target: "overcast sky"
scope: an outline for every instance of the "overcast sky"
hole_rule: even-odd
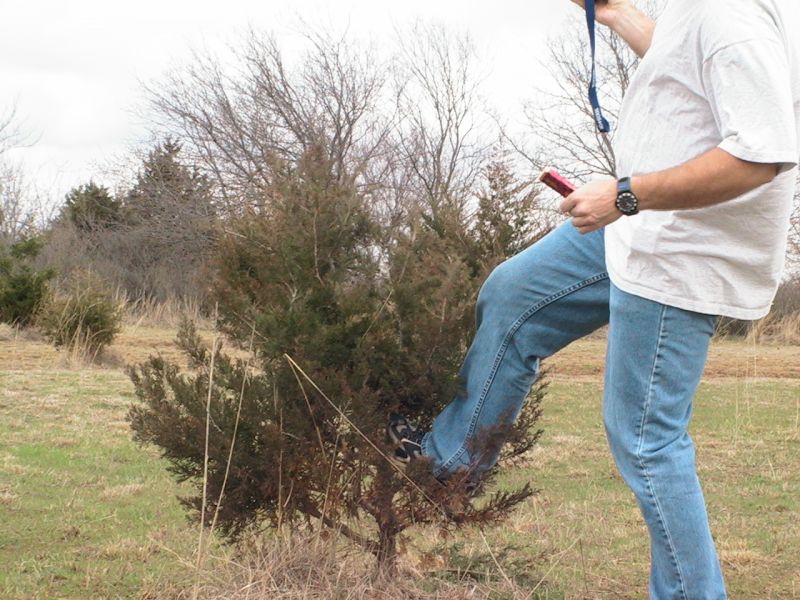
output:
[[[91,178],[103,182],[101,172],[113,157],[123,157],[131,146],[142,140],[146,130],[133,111],[143,104],[140,81],[157,81],[166,68],[187,63],[192,49],[219,50],[234,42],[248,26],[275,33],[287,49],[297,44],[298,17],[364,38],[380,39],[392,35],[393,28],[419,18],[471,33],[489,71],[489,100],[512,119],[543,77],[535,57],[546,47],[547,36],[563,25],[568,13],[578,10],[567,0],[497,0],[493,2],[460,0],[403,0],[396,2],[357,0],[228,0],[220,2],[176,0],[139,0],[135,3],[104,0],[6,0],[0,22],[0,115],[15,102],[22,127],[35,141],[33,147],[15,150],[14,159],[23,161],[31,181],[59,202],[67,190]]]

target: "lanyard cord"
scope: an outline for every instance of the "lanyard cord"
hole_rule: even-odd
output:
[[[591,104],[594,119],[598,130],[602,133],[607,133],[611,130],[609,124],[602,113],[597,93],[596,74],[596,36],[595,31],[596,25],[595,20],[596,6],[595,8],[596,0],[585,0],[585,10],[589,35],[592,61],[591,76],[589,84],[589,100]]]

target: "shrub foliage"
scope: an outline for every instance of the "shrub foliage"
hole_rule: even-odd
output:
[[[517,234],[485,239],[492,227],[469,220],[463,210],[443,202],[433,210],[420,206],[406,211],[393,227],[386,227],[354,182],[337,176],[321,148],[311,148],[294,164],[283,164],[261,207],[242,214],[230,223],[219,247],[213,293],[218,307],[220,330],[240,348],[253,348],[246,360],[203,345],[190,323],[182,326],[179,339],[194,372],[186,373],[158,356],[130,370],[140,402],[130,408],[129,419],[137,440],[158,445],[179,479],[196,482],[199,491],[183,501],[195,512],[206,510],[206,523],[215,521],[234,540],[250,526],[276,526],[306,519],[335,529],[375,555],[383,567],[394,566],[397,535],[415,523],[436,523],[444,527],[496,521],[534,492],[530,485],[493,495],[478,509],[465,491],[466,471],[452,478],[445,487],[434,478],[424,461],[414,462],[403,477],[385,457],[391,451],[382,432],[389,412],[398,410],[417,416],[425,427],[452,398],[459,385],[458,370],[474,329],[474,298],[489,269],[510,251],[502,243],[521,244]],[[475,451],[503,445],[501,461],[482,476],[485,482],[532,447],[539,435],[534,427],[545,386],[537,385],[517,421],[476,437]],[[490,195],[478,214],[495,219],[531,206],[512,192]],[[375,535],[364,534],[346,525],[350,519],[371,518]],[[209,427],[206,505],[203,496],[206,423]],[[525,241],[529,243],[544,232],[530,227]]]
[[[48,283],[54,275],[53,269],[36,269],[33,263],[41,248],[43,242],[37,237],[31,237],[16,242],[7,249],[0,248],[0,321],[21,326],[29,325],[33,320],[48,291]]]
[[[68,281],[64,290],[53,293],[44,304],[37,320],[39,328],[56,347],[63,347],[80,352],[90,359],[100,354],[105,347],[111,343],[121,327],[122,317],[122,308],[103,281],[91,272],[86,271],[74,274]]]

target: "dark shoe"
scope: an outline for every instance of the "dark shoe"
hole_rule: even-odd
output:
[[[421,445],[422,439],[426,432],[411,424],[405,416],[394,413],[390,415],[386,430],[386,434],[389,441],[395,445],[395,451],[391,457],[395,463],[404,468],[408,463],[422,455],[422,449]]]

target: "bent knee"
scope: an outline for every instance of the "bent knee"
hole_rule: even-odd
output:
[[[522,275],[519,271],[513,257],[497,265],[490,273],[482,285],[478,293],[477,302],[479,310],[487,306],[491,306],[507,300],[516,293],[520,291],[522,287]]]

